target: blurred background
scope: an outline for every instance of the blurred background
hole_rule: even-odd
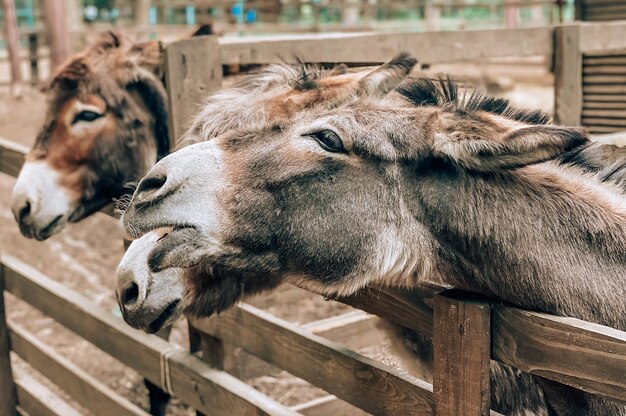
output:
[[[22,73],[34,83],[48,77],[51,65],[59,65],[70,53],[83,49],[103,30],[114,28],[122,30],[139,40],[156,39],[167,41],[182,36],[202,24],[211,24],[215,32],[225,36],[250,36],[308,32],[427,31],[527,27],[544,26],[575,19],[574,0],[197,0],[193,1],[177,0],[1,0],[6,4],[14,4],[18,33]],[[3,38],[0,42],[0,84],[7,84],[10,80],[6,43]],[[2,8],[2,33],[6,33],[6,14]]]

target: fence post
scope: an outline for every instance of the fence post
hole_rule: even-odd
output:
[[[434,364],[433,388],[436,416],[488,416],[490,411],[490,355],[491,349],[490,306],[487,302],[470,299],[467,295],[455,290],[448,290],[434,296],[433,352]]]
[[[5,37],[11,72],[11,94],[18,97],[21,93],[21,89],[22,77],[19,56],[19,35],[18,31],[14,0],[2,0],[2,3],[4,11],[4,20],[6,39]]]
[[[16,408],[17,402],[17,397],[15,383],[13,378],[10,357],[11,346],[10,342],[8,325],[6,319],[6,313],[4,299],[4,267],[0,262],[0,416],[13,416],[17,414]]]
[[[208,334],[201,332],[195,328],[190,320],[188,320],[189,343],[190,347],[190,353],[202,352],[202,354],[200,358],[214,368],[221,370],[224,370],[224,346],[223,341]],[[196,410],[196,416],[206,416],[201,412]]]
[[[60,65],[68,58],[71,52],[70,47],[69,33],[67,25],[66,12],[66,6],[64,1],[54,0],[43,0],[45,19],[49,35],[50,53],[51,69],[57,68]]]
[[[200,36],[175,42],[166,48],[166,81],[169,103],[170,123],[170,141],[178,140],[185,130],[192,117],[197,111],[199,106],[208,96],[212,92],[220,88],[222,84],[222,71],[220,51],[217,36]]]
[[[37,85],[39,82],[39,77],[38,54],[38,32],[33,32],[28,34],[28,44],[30,67],[30,81],[31,85]]]
[[[582,55],[580,51],[580,24],[555,27],[554,54],[555,104],[555,121],[559,124],[569,126],[580,126],[582,121],[583,92],[582,77]]]
[[[221,58],[217,36],[200,36],[171,43],[165,50],[165,73],[169,107],[169,125],[170,149],[174,149],[176,142],[185,131],[191,119],[203,101],[214,91],[222,87],[222,73]],[[188,322],[190,353],[202,351],[202,359],[215,368],[223,369],[224,347],[221,341],[197,330]],[[195,412],[199,416],[203,413]]]

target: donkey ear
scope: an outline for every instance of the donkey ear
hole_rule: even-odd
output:
[[[128,62],[132,62],[134,64],[155,74],[160,74],[163,55],[163,46],[161,42],[155,40],[135,44],[131,47],[127,58]]]
[[[359,94],[365,96],[377,96],[382,97],[398,86],[409,74],[417,63],[416,59],[407,53],[402,53],[392,59],[366,75],[359,81]]]
[[[457,132],[447,133],[442,132],[436,133],[433,145],[433,154],[438,157],[446,158],[452,160],[462,167],[471,170],[485,172],[495,172],[508,169],[512,169],[553,159],[590,141],[584,129],[541,125],[520,128],[500,138],[470,137],[466,134]]]

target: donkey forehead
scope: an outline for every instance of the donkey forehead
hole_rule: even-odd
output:
[[[350,86],[356,85],[355,79],[363,74],[353,74],[335,75],[327,78],[315,80],[316,85],[309,89],[301,89],[294,85],[296,72],[291,67],[291,71],[262,73],[245,79],[238,85],[213,95],[199,114],[179,144],[180,147],[213,138],[232,130],[262,130],[275,125],[292,124],[294,120],[299,118],[299,113],[304,110],[314,111],[318,109],[324,109],[351,92]],[[265,87],[260,87],[260,82],[270,75],[276,78]]]

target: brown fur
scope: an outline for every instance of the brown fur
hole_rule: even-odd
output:
[[[200,260],[202,264],[187,276],[196,282],[189,309],[193,314],[206,314],[230,306],[219,299],[234,303],[250,284],[254,291],[272,287],[284,279],[329,295],[352,293],[366,285],[413,286],[426,279],[440,280],[465,289],[485,293],[521,307],[584,319],[624,330],[626,311],[624,292],[626,228],[626,203],[620,189],[576,168],[546,162],[587,144],[583,131],[547,125],[545,115],[511,108],[508,103],[476,95],[462,97],[450,81],[439,84],[419,80],[382,99],[352,100],[333,109],[317,108],[301,112],[274,129],[260,120],[249,131],[223,135],[214,139],[223,154],[225,173],[229,187],[219,195],[220,212],[195,212],[201,218],[218,215],[224,223],[218,247],[204,236],[187,212],[178,212],[171,200],[185,197],[185,192],[203,193],[203,189],[183,189],[135,209],[132,205],[124,217],[128,230],[138,236],[156,227],[177,225],[184,220],[187,228],[160,243],[150,255],[151,268],[185,267]],[[579,402],[587,415],[626,414],[623,406],[584,394]],[[315,137],[317,130],[330,128],[343,139],[344,151],[326,152]],[[184,169],[184,175],[202,175],[202,166],[179,166],[172,155],[170,169]],[[559,408],[560,392],[550,391],[551,410],[571,414]],[[192,259],[183,247],[192,242],[195,249]],[[197,145],[198,156],[208,146]]]
[[[99,209],[113,198],[117,198],[128,192],[127,184],[132,184],[148,170],[157,159],[167,154],[169,150],[169,140],[167,134],[167,113],[165,91],[158,73],[161,57],[161,50],[158,41],[135,45],[119,34],[107,31],[97,43],[71,58],[54,74],[47,92],[49,104],[45,122],[25,160],[32,162],[43,161],[60,174],[60,183],[76,201],[74,210],[69,216],[69,221],[77,221]],[[77,121],[85,104],[96,110],[102,116],[93,121]],[[30,235],[26,225],[20,224],[25,235]]]

